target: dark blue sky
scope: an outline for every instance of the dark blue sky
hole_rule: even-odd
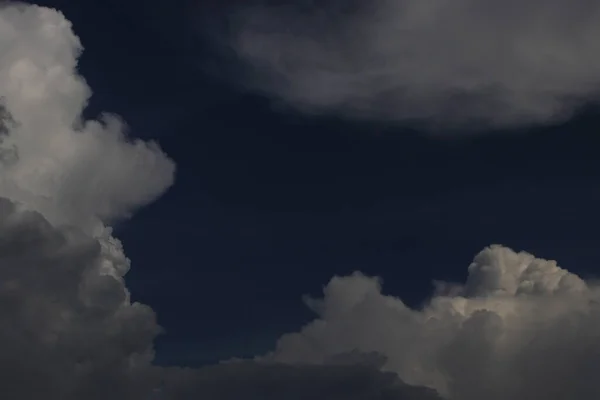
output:
[[[156,139],[178,166],[176,185],[162,198],[116,228],[133,263],[127,282],[134,298],[152,306],[167,333],[156,343],[159,362],[194,365],[234,356],[246,356],[267,351],[281,333],[296,329],[312,317],[300,299],[304,293],[317,293],[332,276],[358,270],[383,277],[385,291],[416,305],[430,294],[433,279],[462,281],[472,257],[487,244],[500,243],[553,260],[584,276],[594,276],[600,263],[600,212],[600,158],[598,154],[600,117],[593,109],[560,126],[449,138],[434,138],[404,127],[302,115],[276,107],[269,99],[246,92],[207,72],[207,67],[230,67],[206,42],[202,21],[218,22],[227,6],[213,3],[97,0],[39,2],[63,10],[86,49],[79,69],[94,91],[89,115],[102,110],[118,113],[128,122],[133,136]]]

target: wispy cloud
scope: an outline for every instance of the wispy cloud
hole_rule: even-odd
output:
[[[252,89],[264,92],[303,111],[315,113],[335,113],[351,118],[366,118],[404,123],[418,122],[435,131],[462,129],[503,128],[559,122],[571,116],[581,105],[597,101],[600,88],[600,45],[596,39],[600,33],[600,4],[586,0],[519,1],[469,0],[448,1],[426,0],[379,0],[347,3],[331,0],[274,6],[258,1],[238,7],[231,17],[233,29],[231,46],[252,73],[243,83]]]

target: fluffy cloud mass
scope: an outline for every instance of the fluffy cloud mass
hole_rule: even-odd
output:
[[[400,299],[382,294],[380,280],[358,274],[335,278],[325,287],[323,299],[308,299],[307,303],[319,314],[319,318],[296,333],[281,338],[275,351],[264,358],[270,361],[326,364],[341,354],[355,351],[385,355],[384,371],[394,372],[407,383],[433,388],[449,399],[470,400],[491,399],[495,400],[544,398],[550,400],[581,398],[590,399],[600,397],[600,385],[594,376],[600,357],[600,288],[557,266],[556,262],[536,258],[525,252],[518,253],[501,246],[492,246],[479,253],[469,267],[469,277],[464,285],[438,284],[438,291],[422,309],[409,309]]]
[[[382,372],[374,365],[367,363],[334,363],[322,366],[304,365],[280,365],[275,363],[237,362],[195,370],[157,367],[152,365],[154,337],[160,332],[153,312],[149,307],[130,301],[123,279],[128,263],[118,242],[109,236],[93,237],[77,228],[53,226],[37,212],[24,210],[9,200],[0,198],[0,382],[0,391],[8,398],[18,400],[113,400],[190,400],[194,399],[219,400],[313,399],[346,400],[440,400],[433,390],[411,387],[401,382],[396,374]]]
[[[22,400],[192,400],[306,400],[464,400],[599,399],[600,385],[594,375],[600,359],[600,289],[551,262],[495,245],[475,256],[466,284],[439,283],[431,300],[421,309],[410,309],[400,299],[383,294],[380,280],[359,274],[331,279],[322,298],[305,300],[319,317],[298,332],[282,336],[273,352],[250,360],[236,360],[200,369],[166,368],[153,365],[153,340],[161,330],[150,307],[131,301],[124,279],[130,264],[119,241],[111,235],[110,223],[155,199],[172,184],[175,166],[155,144],[128,138],[116,116],[102,121],[83,121],[81,113],[91,92],[75,69],[81,47],[67,20],[56,10],[27,5],[0,7],[0,94],[2,98],[0,139],[0,391],[7,399]]]
[[[107,116],[101,121],[83,121],[82,113],[91,92],[76,70],[77,58],[82,48],[69,23],[59,11],[36,6],[4,4],[0,9],[0,351],[0,392],[7,398],[17,400],[138,400],[169,400],[204,399],[211,400],[319,398],[353,400],[390,399],[433,400],[438,397],[432,390],[407,386],[394,374],[387,374],[370,365],[291,366],[261,365],[255,362],[237,363],[196,370],[157,367],[153,365],[153,339],[161,331],[151,308],[131,301],[123,279],[130,265],[119,241],[111,235],[110,223],[129,214],[162,194],[173,182],[175,165],[156,145],[127,137],[119,117]]]
[[[33,6],[4,6],[0,15],[0,103],[4,111],[4,133],[0,139],[2,170],[0,178],[0,194],[23,203],[41,212],[53,222],[87,225],[124,216],[155,198],[173,183],[174,165],[160,150],[156,144],[128,138],[118,117],[107,115],[103,121],[82,121],[81,114],[92,92],[75,70],[78,56],[82,50],[79,40],[72,32],[70,23],[58,12]]]
[[[232,18],[234,29],[232,46],[241,59],[255,71],[245,84],[275,96],[304,111],[337,113],[354,118],[369,118],[400,122],[420,122],[433,129],[454,127],[464,129],[487,127],[502,128],[541,123],[553,123],[568,118],[581,104],[598,100],[600,80],[600,44],[596,39],[600,33],[600,3],[583,0],[509,0],[500,2],[493,0],[461,0],[453,1],[415,0],[297,1],[295,6],[269,3],[258,0],[238,9]]]

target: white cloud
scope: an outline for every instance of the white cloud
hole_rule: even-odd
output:
[[[600,34],[600,3],[584,0],[509,0],[500,2],[493,0],[463,0],[451,1],[419,0],[384,0],[343,2],[335,0],[274,6],[258,1],[239,7],[232,17],[233,35],[232,46],[241,59],[255,71],[245,83],[254,89],[265,91],[300,109],[311,112],[337,113],[354,118],[371,118],[402,122],[419,120],[435,130],[454,128],[468,129],[513,127],[530,124],[559,122],[567,118],[581,105],[598,99],[600,88],[600,44],[596,39]]]
[[[469,268],[469,277],[464,285],[441,284],[438,291],[422,309],[410,309],[399,299],[382,293],[380,280],[359,274],[335,278],[325,287],[323,299],[307,301],[320,317],[298,332],[286,335],[281,338],[275,351],[265,357],[265,361],[326,364],[337,354],[355,350],[380,353],[387,358],[382,370],[394,372],[406,383],[434,388],[449,398],[458,400],[503,399],[525,400],[533,398],[558,399],[574,398],[591,399],[600,396],[600,385],[593,377],[600,358],[600,288],[557,266],[556,262],[536,258],[524,252],[518,253],[501,246],[490,246],[477,255]]]
[[[65,18],[59,12],[35,6],[1,7],[0,12],[0,93],[13,122],[5,118],[0,155],[0,393],[8,399],[88,400],[180,400],[201,398],[208,400],[270,399],[361,400],[436,400],[436,390],[454,400],[596,399],[600,394],[600,385],[595,376],[600,357],[599,288],[550,262],[499,246],[484,249],[469,268],[469,277],[464,286],[438,282],[438,291],[423,309],[409,309],[400,299],[382,294],[380,280],[359,274],[335,278],[325,287],[324,298],[306,300],[319,317],[299,332],[283,336],[274,352],[254,360],[237,361],[195,370],[152,366],[153,340],[160,331],[151,308],[131,301],[123,279],[130,266],[120,242],[111,235],[110,221],[122,217],[158,197],[173,181],[174,165],[155,144],[127,140],[116,120],[110,118],[107,126],[80,118],[90,91],[74,69],[80,46]]]
[[[42,398],[49,400],[148,400],[184,400],[188,399],[225,400],[305,399],[328,400],[439,400],[437,394],[431,389],[408,386],[400,381],[396,374],[383,372],[366,358],[356,354],[352,357],[338,357],[327,366],[263,364],[251,361],[230,363],[194,370],[152,366],[154,338],[161,330],[150,307],[137,303],[131,303],[123,278],[130,264],[117,241],[107,235],[94,238],[78,228],[53,226],[37,212],[24,210],[9,200],[0,197],[0,355],[0,392],[8,398],[18,400],[32,400]]]
[[[196,370],[156,367],[152,365],[154,338],[161,330],[150,307],[131,302],[124,280],[130,264],[119,241],[111,235],[110,223],[155,199],[172,184],[175,166],[154,143],[128,139],[117,117],[107,117],[104,122],[82,120],[81,115],[91,91],[75,70],[81,46],[64,16],[55,10],[29,5],[4,5],[0,9],[0,260],[0,393],[8,399],[21,400],[98,400],[197,399],[218,400],[300,398],[359,400],[389,399],[436,400],[431,391],[402,384],[394,374],[385,374],[372,366],[263,366],[253,362],[239,363]],[[346,380],[355,381],[350,387]]]
[[[82,49],[67,20],[57,11],[37,6],[4,4],[0,8],[0,90],[2,126],[0,140],[0,343],[2,353],[0,391],[9,399],[76,399],[139,398],[130,395],[139,380],[147,381],[152,353],[152,340],[159,330],[151,308],[130,302],[123,278],[129,268],[129,261],[107,223],[153,200],[173,183],[174,163],[163,154],[156,144],[127,139],[117,117],[107,117],[105,122],[83,121],[81,115],[91,91],[76,71],[77,58]]]
[[[152,309],[139,303],[131,303],[122,278],[129,264],[118,243],[108,236],[95,238],[76,228],[54,227],[37,212],[23,210],[8,199],[0,198],[0,355],[0,392],[9,399],[85,400],[184,400],[188,399],[225,400],[307,399],[326,400],[438,400],[436,393],[430,389],[407,386],[395,374],[382,372],[365,358],[357,355],[350,362],[337,361],[327,366],[295,365],[269,365],[248,361],[220,365],[194,370],[152,366],[153,340],[160,331]]]
[[[10,128],[0,144],[4,154],[10,154],[10,158],[4,157],[0,179],[0,195],[22,202],[41,212],[53,222],[93,225],[100,221],[108,221],[127,215],[136,208],[153,200],[173,183],[174,163],[163,154],[156,144],[128,138],[118,117],[107,115],[103,121],[83,121],[80,116],[92,92],[76,70],[78,56],[82,50],[79,40],[72,32],[70,23],[57,11],[41,7],[21,5],[17,6],[4,6],[0,12],[0,97],[2,105],[15,122],[4,124]]]

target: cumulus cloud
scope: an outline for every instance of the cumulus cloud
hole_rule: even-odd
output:
[[[175,166],[157,145],[128,137],[123,123],[115,116],[106,116],[100,121],[83,121],[82,112],[92,91],[76,71],[77,58],[82,48],[69,23],[59,11],[36,6],[4,4],[0,9],[0,224],[0,391],[5,398],[17,400],[91,400],[204,399],[211,400],[319,398],[353,400],[393,399],[400,400],[436,400],[436,394],[427,388],[414,388],[401,382],[395,374],[385,373],[373,365],[288,366],[264,365],[250,361],[194,370],[153,366],[153,339],[161,332],[153,311],[147,306],[131,301],[124,279],[130,265],[119,240],[112,236],[111,223],[160,196],[173,182]]]
[[[152,356],[152,340],[159,331],[152,310],[144,305],[130,303],[122,278],[128,262],[118,247],[111,246],[110,239],[96,239],[75,228],[55,228],[37,212],[23,210],[7,199],[0,198],[0,351],[2,358],[0,365],[0,390],[9,399],[77,399],[139,398],[130,396],[137,380],[147,381],[150,376],[148,366]]]
[[[244,83],[253,89],[263,91],[307,112],[335,113],[354,118],[364,118],[400,122],[416,122],[435,130],[454,128],[473,129],[485,127],[502,128],[559,122],[570,117],[581,105],[598,100],[600,80],[600,45],[596,39],[600,32],[600,4],[585,0],[510,0],[506,1],[480,0],[436,1],[432,0],[304,1],[283,5],[258,0],[237,8],[231,19],[233,28],[231,46],[252,72]]]
[[[108,114],[100,121],[84,121],[80,116],[92,91],[76,71],[77,59],[83,48],[68,22],[60,12],[40,7],[23,5],[5,6],[0,11],[0,103],[2,111],[4,131],[1,135],[0,148],[2,172],[0,176],[0,194],[23,203],[41,212],[53,222],[91,225],[126,216],[136,208],[153,200],[172,184],[175,168],[173,162],[165,156],[156,144],[129,138],[119,118]]]
[[[53,226],[38,212],[23,209],[7,199],[0,198],[0,355],[0,392],[10,399],[87,400],[185,400],[190,399],[225,400],[305,399],[352,400],[439,400],[437,394],[431,389],[412,387],[401,382],[396,374],[379,371],[379,365],[361,361],[339,362],[325,366],[264,364],[250,361],[225,364],[195,370],[152,366],[153,351],[152,344],[160,329],[150,308],[138,303],[131,303],[123,279],[128,262],[115,239],[108,237],[93,237],[78,228]]]
[[[4,3],[0,8],[0,334],[2,355],[0,390],[6,397],[16,399],[76,399],[138,398],[150,389],[152,340],[160,330],[150,307],[131,302],[123,278],[130,266],[119,241],[111,235],[110,222],[153,200],[173,183],[174,163],[163,154],[157,145],[128,138],[117,117],[105,117],[103,121],[84,121],[81,114],[92,91],[76,71],[77,58],[82,48],[67,19],[58,11],[33,5]]]
[[[468,279],[464,285],[438,284],[438,291],[422,309],[410,309],[398,298],[383,294],[380,280],[357,273],[350,276],[333,278],[325,288],[323,299],[308,299],[307,303],[320,316],[299,332],[286,335],[281,338],[275,351],[261,359],[268,362],[327,364],[338,354],[353,351],[380,353],[386,357],[382,370],[395,373],[405,382],[432,388],[450,399],[469,400],[492,399],[590,399],[600,397],[600,384],[593,377],[600,359],[600,307],[598,303],[600,291],[597,285],[587,283],[575,275],[557,266],[556,262],[536,258],[525,252],[518,253],[501,246],[490,246],[477,255],[470,266]]]
[[[224,400],[255,399],[378,400],[465,400],[594,399],[600,397],[600,385],[594,375],[600,359],[599,288],[549,261],[500,246],[489,247],[475,257],[464,285],[438,282],[436,291],[424,308],[410,309],[398,298],[383,294],[381,280],[359,274],[331,279],[321,299],[305,299],[319,317],[298,332],[282,336],[273,352],[250,360],[236,360],[200,369],[166,368],[153,365],[153,340],[161,331],[151,308],[131,301],[124,279],[130,265],[120,242],[111,235],[111,223],[158,197],[173,181],[174,165],[155,144],[129,139],[115,116],[102,121],[84,121],[80,115],[91,92],[75,69],[81,47],[67,20],[57,11],[36,6],[20,5],[0,8],[0,94],[2,98],[0,138],[0,394],[12,400],[94,400],[185,400],[189,399]]]

